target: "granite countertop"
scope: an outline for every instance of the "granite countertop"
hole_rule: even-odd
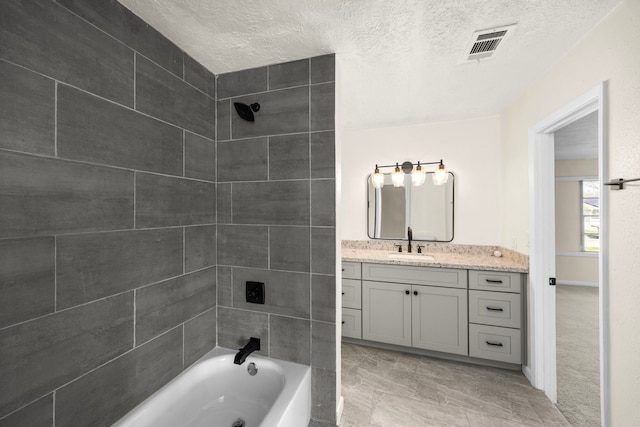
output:
[[[395,244],[403,243],[403,255],[411,255],[406,252],[407,242],[379,241],[343,241],[342,248],[342,261],[349,262],[368,262],[384,264],[407,265],[446,268],[485,270],[524,273],[528,273],[528,257],[517,252],[495,246],[458,245],[417,242],[424,245],[423,254],[432,256],[434,260],[422,259],[392,259],[389,254],[398,254]],[[492,254],[497,250],[501,252],[503,256],[497,257]],[[415,246],[412,255],[421,255],[415,253]]]

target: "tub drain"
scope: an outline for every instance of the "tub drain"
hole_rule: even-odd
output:
[[[233,422],[231,426],[232,427],[245,427],[245,422],[243,419],[239,418]]]

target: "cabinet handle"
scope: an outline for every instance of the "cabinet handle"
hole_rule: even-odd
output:
[[[494,307],[486,306],[486,309],[490,311],[497,311],[502,312],[504,311],[503,308],[499,307]]]
[[[414,295],[418,296],[416,295],[418,295],[418,291],[414,291],[414,293],[413,291]]]
[[[405,290],[405,294],[408,295],[410,294],[410,291],[409,290]]]
[[[489,341],[486,341],[486,344],[492,346],[503,347],[503,344],[499,342],[498,343]]]
[[[345,295],[345,292],[342,292],[342,295]]]
[[[503,283],[503,281],[499,279],[485,279],[486,282],[491,283]]]
[[[342,324],[345,324],[346,322],[347,321],[342,321]]]

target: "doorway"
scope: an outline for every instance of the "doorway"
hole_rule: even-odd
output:
[[[599,274],[598,269],[599,259],[600,199],[599,195],[600,183],[598,175],[598,112],[594,111],[554,132],[555,180],[556,336],[557,406],[571,425],[585,427],[599,427],[601,419],[600,409],[599,358]]]
[[[600,403],[601,425],[609,426],[608,323],[608,261],[608,193],[604,191],[602,183],[607,177],[605,102],[606,83],[602,83],[547,117],[529,129],[529,170],[530,204],[529,208],[530,256],[529,297],[530,329],[530,364],[524,371],[534,386],[543,390],[552,402],[557,403],[556,293],[556,289],[549,280],[556,277],[555,219],[555,167],[554,132],[593,113],[597,114],[597,128],[598,174],[600,178],[600,225],[599,236],[600,250],[598,258],[599,274],[598,287],[600,366]]]

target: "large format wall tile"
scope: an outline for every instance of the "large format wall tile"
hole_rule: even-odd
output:
[[[335,179],[324,179],[322,180],[315,180],[311,181],[311,224],[314,226],[335,226],[336,209],[335,194]]]
[[[314,274],[311,276],[312,288],[312,293],[313,297],[312,302],[312,320],[334,323],[336,322],[336,280],[335,276],[329,275],[320,275]]]
[[[0,362],[0,383],[11,387],[0,387],[0,417],[24,405],[132,348],[133,338],[133,293],[127,293],[50,315],[12,327],[0,330],[0,347],[2,351]]]
[[[215,100],[186,83],[182,80],[144,58],[138,55],[136,59],[136,109],[209,138],[215,138]]]
[[[270,226],[269,247],[269,252],[270,256],[269,265],[270,269],[291,271],[306,272],[310,271],[310,227],[298,227]]]
[[[182,328],[176,328],[139,347],[56,391],[56,425],[65,426],[110,426],[149,396],[182,371],[182,353],[183,339]]]
[[[189,272],[212,266],[216,264],[216,226],[195,226],[193,227],[186,227],[184,239],[185,243],[185,272]]]
[[[209,224],[216,222],[216,215],[215,184],[211,183],[144,173],[136,173],[136,228],[160,227],[186,225]]]
[[[133,228],[133,172],[57,160],[0,152],[0,204],[4,212],[0,220],[0,237],[23,236]]]
[[[184,323],[184,362],[185,368],[197,361],[201,357],[216,346],[216,316],[217,312],[215,307]]]
[[[218,225],[217,249],[218,259],[218,265],[241,266],[247,267],[264,268],[268,268],[268,227],[264,226],[222,225]]]
[[[232,349],[244,347],[252,336],[261,340],[261,349],[255,353],[268,357],[269,346],[268,323],[268,314],[244,310],[240,310],[223,307],[218,307],[218,316],[217,320],[218,328],[218,346]]]
[[[183,68],[182,51],[174,44],[156,30],[115,0],[58,0],[59,3],[88,21],[115,38],[119,40],[178,76],[182,77]]]
[[[0,420],[0,427],[38,426],[53,426],[53,393],[50,393],[42,398],[22,408],[4,419]]]
[[[310,162],[309,137],[308,133],[296,134],[269,137],[269,179],[274,180],[297,179],[309,179],[309,166]]]
[[[215,98],[215,75],[205,67],[186,53],[184,55],[184,80],[210,96]]]
[[[309,181],[272,181],[268,182],[234,183],[232,189],[232,219],[234,224],[260,224],[283,225],[309,225],[310,216],[309,199]]]
[[[0,57],[61,81],[129,106],[133,106],[134,59],[132,50],[51,1],[33,1],[5,0],[0,3]]]
[[[335,275],[336,273],[336,233],[335,228],[327,227],[311,227],[311,253],[312,265],[311,269],[312,273]]]
[[[64,158],[182,176],[183,166],[183,135],[180,129],[121,106],[114,104],[73,88],[63,85],[58,85],[57,140],[58,156]]]
[[[64,308],[133,289],[138,287],[182,274],[183,270],[183,234],[181,228],[116,232],[62,236],[57,237],[57,300],[58,308]]]
[[[184,168],[185,176],[192,178],[211,181],[216,181],[216,145],[214,141],[185,131],[184,152]]]
[[[0,240],[0,328],[22,321],[28,320],[54,311],[55,277],[55,262],[54,258],[55,248],[53,237],[43,237],[11,240]]]
[[[311,363],[310,332],[310,321],[306,319],[299,319],[295,318],[272,315],[270,317],[270,357],[308,365]]]
[[[312,84],[319,83],[330,82],[335,81],[335,53],[321,56],[310,58],[310,68],[311,66],[310,76]]]
[[[0,116],[0,148],[4,148],[18,151],[50,155],[54,155],[54,144],[55,84],[53,80],[0,60]]]
[[[217,160],[218,182],[239,181],[251,181],[266,180],[268,175],[268,161],[267,138],[254,138],[256,139],[238,140],[217,143]]]
[[[216,268],[211,268],[175,278],[137,290],[136,295],[136,344],[143,343],[164,332],[196,316],[206,310],[216,306]]]
[[[217,109],[216,113],[217,115],[216,123],[217,129],[217,140],[222,141],[227,140],[231,138],[231,111],[231,99],[225,99],[216,103]],[[237,114],[236,113],[234,108],[233,114]]]
[[[255,122],[249,122],[242,119],[233,111],[231,115],[232,119],[232,135],[234,139],[302,132],[307,132],[309,128],[309,88],[305,86],[255,94],[232,100],[248,104],[258,102],[261,106],[259,112],[255,113]]]
[[[333,179],[335,176],[335,136],[333,131],[328,131],[324,132],[313,132],[310,137],[311,149],[311,178],[329,178]]]
[[[273,90],[304,85],[308,85],[310,80],[309,71],[309,59],[304,59],[290,62],[271,65],[268,67],[269,83],[269,90]]]
[[[267,90],[267,67],[261,67],[259,68],[248,69],[235,72],[222,74],[218,75],[218,99],[222,99],[245,94],[260,92]]]
[[[325,83],[311,86],[310,115],[310,130],[312,131],[331,130],[335,128],[335,83]]]
[[[234,308],[242,308],[248,310],[259,311],[308,319],[310,315],[310,278],[309,274],[268,270],[241,268],[233,268],[233,302]],[[246,281],[256,281],[265,283],[265,304],[257,304],[247,303],[245,299]]]

